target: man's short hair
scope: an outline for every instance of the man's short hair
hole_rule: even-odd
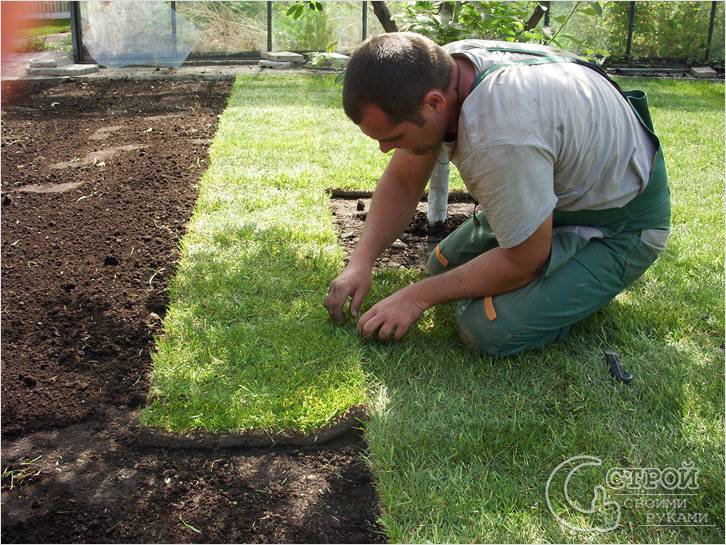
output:
[[[343,103],[346,114],[356,124],[361,123],[363,107],[374,103],[387,114],[394,125],[406,120],[423,125],[420,114],[421,102],[426,93],[434,89],[447,90],[449,85],[454,59],[431,39],[415,33],[401,32],[381,34],[368,39],[354,51],[346,67],[343,90]]]

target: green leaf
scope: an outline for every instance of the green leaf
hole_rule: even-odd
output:
[[[286,13],[286,17],[287,16],[291,17],[296,20],[302,16],[304,12],[304,2],[297,2],[289,8]]]

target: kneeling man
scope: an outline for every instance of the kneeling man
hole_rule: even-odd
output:
[[[395,150],[373,196],[363,232],[347,266],[332,283],[324,302],[333,320],[344,323],[344,304],[350,299],[350,311],[362,336],[399,340],[424,311],[436,304],[457,301],[456,318],[462,342],[481,352],[507,356],[563,339],[573,324],[598,310],[645,272],[665,247],[670,227],[670,197],[662,150],[653,128],[644,92],[624,92],[597,67],[569,54],[538,45],[465,39],[442,47],[414,33],[391,33],[370,38],[353,53],[346,70],[343,93],[344,110],[350,119],[386,153]],[[406,228],[436,164],[449,160],[456,165],[467,188],[479,204],[478,211],[436,247],[429,261],[429,276],[380,301],[358,319],[358,310],[370,287],[374,261]]]

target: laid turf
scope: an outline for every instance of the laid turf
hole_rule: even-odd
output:
[[[155,353],[154,400],[142,415],[143,422],[173,430],[315,429],[354,404],[368,401],[376,410],[366,430],[387,536],[394,542],[533,541],[698,542],[723,540],[723,398],[724,318],[723,267],[724,85],[699,82],[622,80],[624,88],[642,88],[649,92],[654,120],[665,149],[673,196],[673,234],[667,250],[646,275],[599,313],[575,327],[566,342],[546,350],[502,360],[474,355],[457,342],[451,304],[429,310],[400,344],[382,345],[360,341],[351,323],[342,328],[331,324],[321,303],[328,285],[343,265],[325,189],[331,187],[372,189],[387,160],[342,114],[339,91],[331,76],[277,74],[240,77],[236,84],[211,149],[211,165],[201,182],[199,199],[182,246],[182,257],[171,290],[171,303]],[[595,514],[578,513],[564,504],[562,475],[556,475],[550,498],[556,513],[567,523],[589,528],[618,521],[615,530],[575,532],[561,526],[546,505],[545,484],[555,466],[576,455],[597,456],[602,464],[580,470],[570,489],[574,500],[588,507],[596,485],[604,483],[607,470],[616,467],[682,468],[684,461],[698,470],[697,486],[684,504],[646,505],[642,497],[607,495],[620,504],[620,518],[613,503],[597,502]],[[397,270],[379,273],[364,308],[417,278],[414,272]],[[629,386],[617,383],[608,374],[602,351],[616,350],[635,379]],[[652,526],[670,513],[703,515],[686,520],[700,525]]]
[[[212,163],[201,181],[200,194],[187,236],[182,240],[182,257],[171,290],[171,304],[164,323],[164,336],[158,340],[154,376],[155,400],[144,414],[143,421],[173,430],[196,428],[213,431],[252,428],[313,430],[353,405],[365,402],[369,374],[363,367],[362,349],[350,331],[332,325],[322,304],[323,295],[342,260],[324,189],[357,178],[361,187],[372,185],[384,158],[371,159],[371,146],[344,127],[339,105],[339,89],[330,77],[243,77],[237,82],[210,150]]]

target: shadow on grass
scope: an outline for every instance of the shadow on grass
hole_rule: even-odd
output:
[[[368,428],[379,472],[397,469],[402,494],[419,495],[418,509],[441,507],[441,513],[449,512],[452,526],[463,516],[472,528],[479,524],[469,514],[474,508],[507,518],[514,512],[534,514],[533,528],[547,528],[547,540],[567,540],[544,505],[544,488],[551,470],[573,455],[588,454],[603,458],[602,471],[590,472],[575,497],[583,505],[589,505],[593,488],[604,483],[607,470],[613,467],[677,467],[693,461],[703,478],[701,486],[688,505],[691,510],[705,512],[716,527],[677,529],[668,537],[645,528],[636,530],[637,540],[713,540],[723,523],[723,464],[706,438],[694,429],[721,421],[723,392],[722,357],[715,329],[696,323],[695,339],[681,318],[700,315],[714,294],[707,289],[684,302],[681,292],[678,310],[674,312],[673,300],[681,286],[669,284],[678,273],[680,244],[673,242],[657,267],[618,298],[589,318],[576,325],[565,342],[504,360],[474,354],[457,345],[452,305],[435,308],[414,335],[403,345],[368,345],[363,352],[367,367],[379,382],[378,409]],[[625,386],[609,376],[604,350],[616,350],[636,380]],[[634,540],[628,528],[648,523],[648,510],[624,506],[621,539]],[[492,527],[493,535],[445,535],[447,539],[495,541],[508,537]],[[687,263],[707,275],[719,273],[698,260]],[[450,504],[462,496],[467,487],[472,490],[460,509]],[[405,511],[394,518],[407,521],[415,515]],[[672,314],[680,317],[673,323],[669,320]]]

